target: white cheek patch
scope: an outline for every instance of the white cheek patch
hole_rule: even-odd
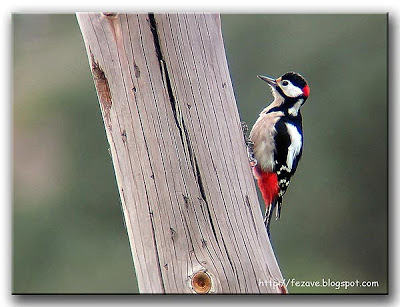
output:
[[[286,96],[294,98],[295,97],[297,97],[303,95],[303,91],[299,87],[295,86],[289,81],[287,81],[288,83],[287,87],[280,84],[280,87]]]
[[[299,155],[302,145],[302,137],[295,126],[291,124],[287,123],[286,122],[286,126],[289,134],[290,135],[291,143],[288,149],[287,159],[286,163],[288,168],[292,169],[294,159]]]

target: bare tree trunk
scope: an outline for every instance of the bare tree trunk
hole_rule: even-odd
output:
[[[208,14],[146,14],[78,13],[77,17],[82,31],[99,99],[116,175],[139,286],[140,293],[281,293],[286,290],[273,284],[283,281],[266,233],[247,156],[224,50],[219,16]]]

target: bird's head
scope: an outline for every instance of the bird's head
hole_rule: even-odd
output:
[[[258,78],[268,83],[272,90],[273,95],[277,99],[281,97],[285,100],[297,100],[301,98],[303,102],[308,98],[310,91],[309,87],[306,81],[300,74],[293,72],[287,72],[277,79],[272,78],[266,76],[258,75]]]

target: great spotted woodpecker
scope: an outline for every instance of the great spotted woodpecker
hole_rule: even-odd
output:
[[[303,77],[297,73],[293,72],[287,72],[277,79],[259,75],[260,79],[268,83],[272,91],[274,98],[273,102],[261,112],[250,133],[251,149],[253,173],[256,178],[266,206],[265,217],[264,221],[267,229],[268,235],[270,235],[269,227],[273,210],[276,206],[276,219],[279,219],[282,205],[282,199],[289,185],[291,178],[295,172],[302,154],[303,140],[302,120],[300,109],[307,99],[310,92],[309,86]]]

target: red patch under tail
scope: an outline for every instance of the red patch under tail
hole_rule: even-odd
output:
[[[275,200],[278,195],[279,190],[278,181],[276,173],[268,172],[261,171],[259,168],[254,168],[254,174],[256,178],[265,203],[266,208]]]

